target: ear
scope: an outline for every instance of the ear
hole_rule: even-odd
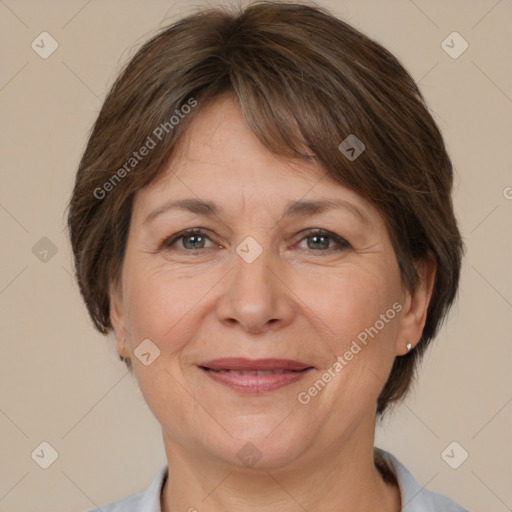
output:
[[[420,280],[416,288],[413,292],[405,290],[402,303],[403,307],[401,314],[398,334],[396,344],[396,355],[404,355],[408,352],[407,347],[408,342],[414,348],[420,339],[426,320],[428,307],[432,294],[436,270],[436,263],[435,256],[430,252],[426,257],[417,263],[416,267]]]
[[[122,287],[120,282],[118,283],[112,283],[110,287],[109,298],[110,296],[110,320],[115,333],[116,341],[116,349],[119,355],[125,358],[130,358],[131,356],[126,343],[126,332],[122,296]]]

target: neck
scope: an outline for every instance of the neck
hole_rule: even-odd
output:
[[[162,512],[202,511],[215,512],[233,512],[243,510],[249,512],[296,512],[300,510],[314,510],[318,512],[368,512],[376,510],[383,512],[398,512],[401,508],[399,488],[391,482],[386,483],[374,460],[372,431],[370,440],[361,437],[343,446],[329,446],[322,452],[312,456],[306,454],[284,467],[268,469],[258,469],[258,464],[251,468],[242,468],[211,457],[207,454],[187,451],[178,443],[164,436],[169,472],[161,500]]]

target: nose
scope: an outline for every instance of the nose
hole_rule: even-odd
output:
[[[266,248],[255,260],[246,259],[233,251],[233,267],[224,280],[224,288],[223,295],[217,306],[217,314],[220,321],[230,327],[238,327],[249,333],[255,334],[280,329],[291,323],[296,310],[293,301],[294,294],[286,282],[285,267],[272,252],[270,248]]]

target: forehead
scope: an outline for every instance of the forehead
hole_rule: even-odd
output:
[[[291,201],[325,199],[346,200],[360,208],[374,210],[373,215],[377,213],[375,209],[355,192],[333,181],[318,162],[312,159],[286,158],[268,151],[248,126],[237,104],[229,94],[217,99],[198,112],[169,159],[165,170],[158,178],[136,194],[134,208],[141,211],[144,218],[156,207],[183,197],[222,203],[229,209],[229,203],[242,205],[244,210],[270,207],[277,202],[285,203],[288,208]]]
[[[250,180],[264,175],[268,178],[290,177],[290,175],[296,175],[308,181],[316,182],[326,174],[317,161],[310,159],[288,158],[274,154],[267,150],[248,126],[238,105],[231,94],[225,94],[206,106],[201,110],[179,142],[169,161],[168,170],[179,170],[179,172],[200,167],[211,167],[210,171],[233,169],[237,172],[232,178],[240,177],[244,171],[250,171],[243,175],[244,180]]]

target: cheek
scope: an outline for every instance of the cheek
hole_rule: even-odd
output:
[[[180,365],[180,355],[189,343],[193,327],[198,322],[194,315],[194,309],[204,292],[189,284],[193,281],[200,281],[200,278],[192,279],[181,278],[174,272],[157,267],[146,266],[137,268],[132,267],[127,274],[126,308],[130,343],[132,353],[143,340],[148,339],[158,347],[160,354],[147,366],[135,360],[133,369],[141,391],[147,404],[161,425],[174,425],[174,429],[186,429],[186,416],[173,414],[173,410],[184,411],[190,409],[190,396],[183,388]],[[168,408],[172,402],[172,409]]]
[[[329,355],[320,378],[324,375],[329,381],[319,394],[317,408],[322,402],[332,413],[332,422],[328,425],[337,433],[338,425],[352,420],[357,423],[375,402],[384,385],[395,358],[395,342],[398,329],[400,289],[399,275],[391,265],[385,270],[379,266],[352,268],[350,272],[337,274],[337,280],[325,281],[323,291],[310,296],[310,303],[318,305],[312,308],[321,320],[318,325],[324,325],[320,339]]]
[[[336,273],[334,279],[332,274],[316,281],[316,286],[303,292],[306,304],[315,314],[319,318],[318,327],[324,333],[329,344],[330,352],[337,355],[344,352],[348,345],[362,333],[362,339],[366,331],[377,324],[380,338],[392,338],[396,330],[396,320],[397,316],[392,308],[393,304],[399,299],[399,277],[391,265],[387,268],[368,266],[353,267],[342,272]],[[382,314],[388,321],[383,323]]]
[[[181,333],[193,315],[194,307],[205,293],[204,284],[197,278],[184,278],[171,271],[160,268],[142,268],[140,271],[136,270],[130,273],[127,282],[127,299],[126,310],[129,321],[129,328],[136,341],[149,338],[162,349],[165,341],[165,351],[175,351],[178,347]],[[172,347],[167,344],[172,341]]]

